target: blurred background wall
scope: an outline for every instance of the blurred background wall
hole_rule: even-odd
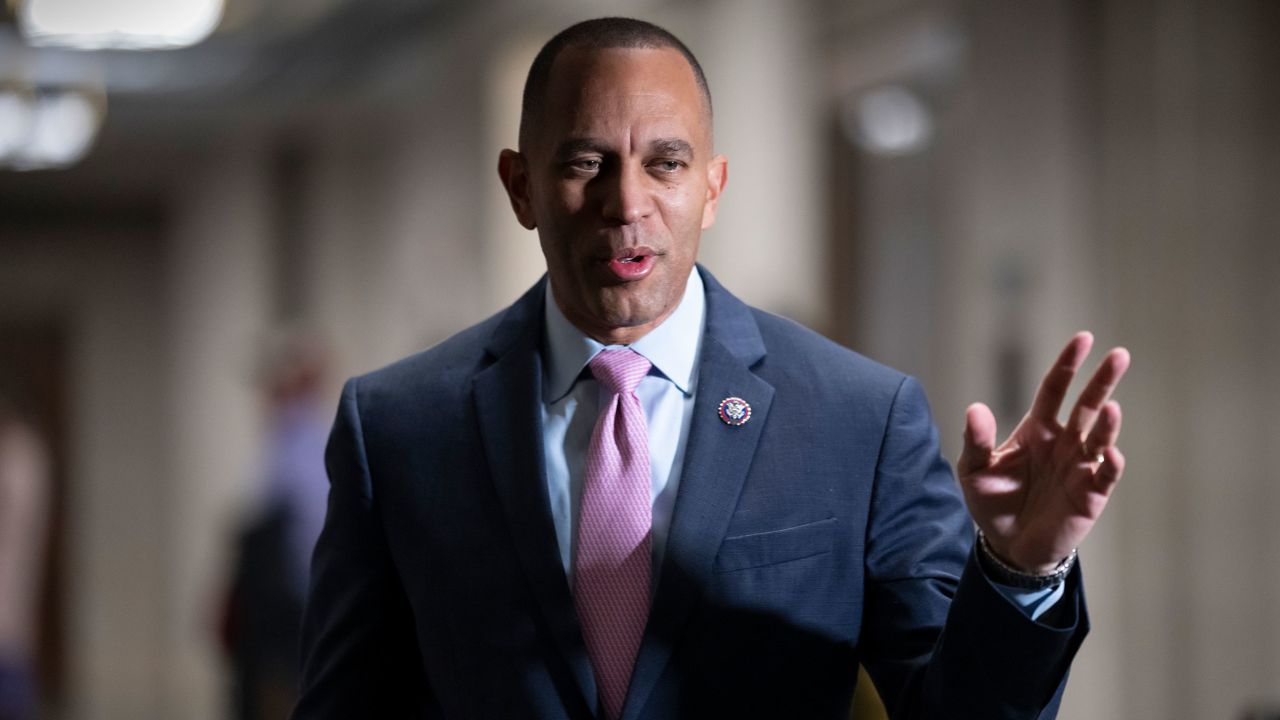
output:
[[[1082,550],[1094,627],[1074,667],[1063,718],[1243,718],[1249,709],[1280,706],[1280,282],[1280,4],[1266,0],[1116,0],[1108,3],[995,0],[704,0],[666,1],[228,0],[215,34],[190,49],[152,51],[34,48],[16,31],[23,0],[11,0],[0,17],[0,143],[17,136],[3,94],[48,98],[69,89],[85,93],[97,133],[85,155],[63,169],[0,170],[0,390],[48,440],[54,459],[36,655],[49,719],[227,718],[228,670],[216,637],[236,526],[255,497],[255,464],[263,452],[264,402],[254,376],[264,342],[282,327],[301,327],[326,339],[330,354],[326,401],[333,408],[339,382],[436,342],[508,304],[542,272],[536,237],[514,223],[495,174],[497,150],[514,145],[523,72],[542,41],[572,21],[602,14],[633,14],[669,27],[699,54],[715,94],[718,148],[730,158],[730,181],[717,226],[704,237],[702,261],[734,292],[922,378],[953,460],[967,403],[987,399],[1006,429],[1019,418],[1042,369],[1077,328],[1133,350],[1134,367],[1121,389],[1129,470],[1104,520]]]

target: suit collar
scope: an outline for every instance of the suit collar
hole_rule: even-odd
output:
[[[536,349],[539,333],[543,320],[543,311],[542,300],[546,291],[547,279],[545,274],[527,291],[503,313],[485,348],[490,357],[499,359],[518,346],[524,350]]]
[[[766,346],[750,308],[729,292],[703,266],[697,265],[706,287],[706,337],[715,338],[727,352],[748,368],[752,367],[766,355]]]

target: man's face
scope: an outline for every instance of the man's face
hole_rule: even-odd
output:
[[[595,50],[569,47],[562,51],[553,66],[542,113],[524,153],[502,152],[499,169],[517,215],[524,227],[537,228],[555,298],[565,316],[588,335],[605,343],[632,343],[661,323],[677,306],[696,258],[701,231],[714,223],[715,205],[726,178],[725,158],[712,155],[710,119],[692,70],[682,55],[674,49],[617,49]]]

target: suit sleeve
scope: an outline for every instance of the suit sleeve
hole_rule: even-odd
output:
[[[894,720],[934,718],[1029,719],[1054,718],[1070,663],[1088,627],[1078,566],[1068,578],[1063,599],[1035,622],[987,580],[973,555],[973,527],[948,463],[941,457],[937,434],[921,387],[909,377],[900,385],[892,406],[878,464],[867,534],[865,615],[862,647],[863,661]]]
[[[356,379],[344,386],[339,411],[324,455],[331,485],[325,523],[313,555],[309,595],[302,628],[302,677],[300,698],[292,716],[293,720],[312,720],[363,717],[394,718],[423,718],[428,694],[411,611],[393,565],[380,522],[364,442]]]

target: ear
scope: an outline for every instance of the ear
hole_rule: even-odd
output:
[[[705,230],[711,227],[715,222],[718,200],[728,181],[727,160],[724,155],[716,155],[707,166],[707,188],[702,217],[701,228]]]
[[[525,157],[518,152],[510,149],[503,149],[499,155],[498,173],[519,223],[527,229],[532,230],[537,227],[531,200],[529,177]]]

